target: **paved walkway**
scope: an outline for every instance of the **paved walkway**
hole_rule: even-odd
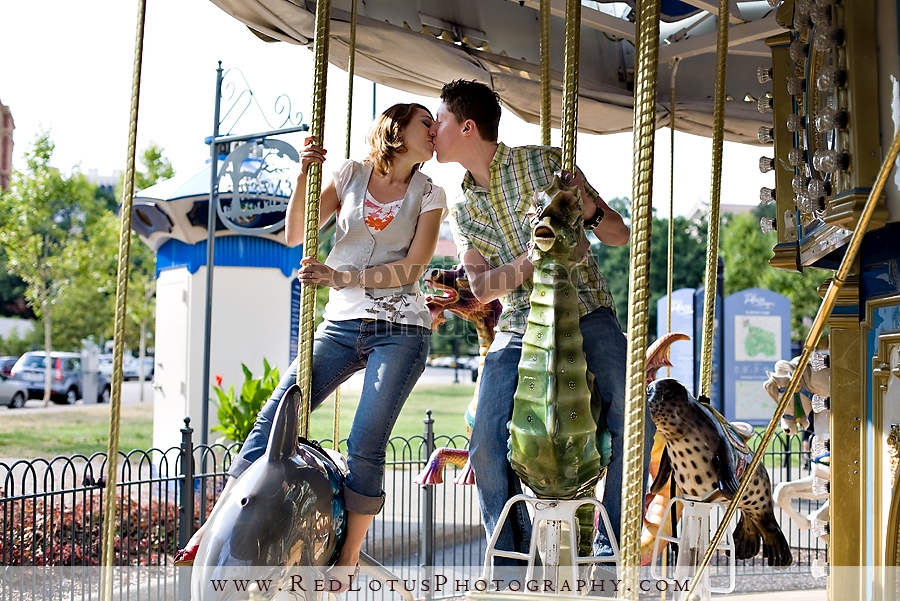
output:
[[[755,593],[747,594],[714,595],[712,599],[727,599],[737,601],[827,601],[827,591],[824,589],[814,589],[812,590],[788,591]]]

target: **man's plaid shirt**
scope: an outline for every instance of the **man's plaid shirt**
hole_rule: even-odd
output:
[[[492,268],[507,264],[526,251],[526,245],[531,240],[532,225],[527,215],[533,193],[549,185],[555,173],[562,169],[561,151],[557,148],[538,146],[509,147],[500,143],[491,164],[491,191],[477,185],[471,173],[467,172],[462,183],[462,198],[451,207],[452,229],[459,254],[471,249],[477,250]],[[594,257],[589,253],[586,261],[575,269],[581,316],[601,307],[608,307],[615,313],[614,302],[606,282]],[[498,331],[524,332],[530,307],[530,295],[534,284],[529,280],[503,298],[504,308],[498,326]],[[600,195],[585,180],[585,190],[592,199]]]

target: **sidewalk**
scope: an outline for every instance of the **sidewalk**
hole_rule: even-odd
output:
[[[712,599],[726,599],[736,601],[827,601],[827,591],[824,589],[810,589],[812,590],[788,591],[764,592],[746,594],[714,595]]]

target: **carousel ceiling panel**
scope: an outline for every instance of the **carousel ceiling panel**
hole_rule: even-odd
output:
[[[480,80],[493,86],[509,110],[529,122],[538,123],[540,95],[539,0],[366,0],[358,5],[356,74],[369,80],[416,94],[437,96],[443,84],[457,78]],[[579,76],[579,130],[594,133],[614,133],[632,129],[634,49],[633,12],[626,3],[583,2]],[[682,61],[676,76],[676,124],[682,130],[710,137],[715,65],[715,17],[704,10],[716,7],[705,0],[672,1],[665,3],[661,35],[659,86],[661,104],[670,94],[670,62],[676,58]],[[732,0],[729,65],[727,91],[732,98],[726,109],[726,139],[755,144],[758,126],[771,123],[771,118],[756,112],[754,99],[764,92],[756,79],[756,68],[771,62],[762,39],[780,31],[765,1],[737,3]],[[299,0],[210,0],[265,39],[312,46],[315,27],[315,2]],[[564,0],[551,0],[551,59],[554,124],[558,128],[564,63]],[[330,62],[346,70],[349,44],[350,0],[332,0]],[[668,106],[659,106],[660,125],[668,124]]]

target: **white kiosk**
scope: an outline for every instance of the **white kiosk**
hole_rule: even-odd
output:
[[[241,364],[245,364],[255,375],[262,373],[264,359],[284,372],[296,354],[299,310],[299,283],[295,277],[302,255],[302,247],[288,248],[283,241],[284,212],[292,191],[296,152],[291,146],[275,138],[245,143],[220,161],[213,270],[210,353],[210,387],[220,375],[225,389],[233,383],[238,394],[244,379]],[[202,390],[206,309],[208,215],[211,177],[208,166],[194,176],[172,178],[135,194],[132,222],[136,234],[157,253],[157,288],[153,447],[163,451],[180,445],[184,417],[189,416],[199,442],[203,406],[212,395],[212,390]],[[214,404],[208,410],[210,428],[217,423]],[[207,440],[216,441],[219,433],[210,433]]]

